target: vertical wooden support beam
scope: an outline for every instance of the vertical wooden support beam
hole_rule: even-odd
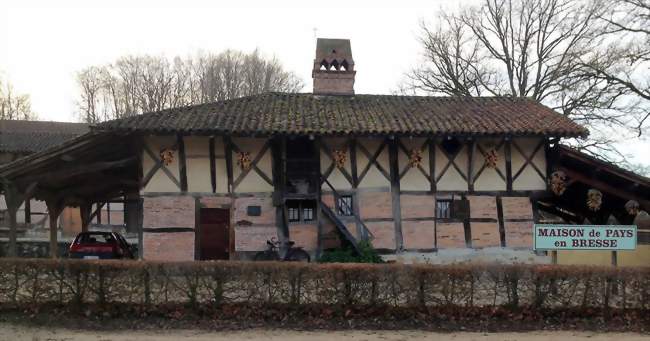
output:
[[[497,215],[499,230],[500,239],[500,243],[501,247],[506,247],[505,230],[505,226],[503,210],[502,199],[500,195],[497,195],[496,197]]]
[[[320,258],[323,250],[323,226],[322,203],[321,196],[322,194],[321,177],[320,173],[321,167],[320,161],[321,145],[322,142],[319,136],[314,139],[314,155],[316,155],[317,164],[318,165],[314,167],[319,170],[312,177],[311,181],[316,187],[315,189],[318,200],[316,200],[316,210],[317,232],[317,240],[316,259]],[[354,174],[353,177],[353,182],[357,182],[354,179]],[[355,167],[351,169],[357,169]],[[352,161],[352,155],[351,158]]]
[[[435,175],[436,159],[436,149],[435,138],[429,138],[428,140],[429,168],[429,172],[430,190],[433,195],[437,190],[437,184]]]
[[[31,223],[31,204],[30,199],[32,198],[25,198],[24,205],[24,213],[25,215],[24,220],[26,225],[32,224]]]
[[[16,216],[18,208],[13,205],[10,206],[9,203],[10,199],[6,198],[8,208],[9,220],[9,242],[8,257],[17,257],[17,221]],[[7,195],[5,192],[5,198]]]
[[[226,162],[226,166],[227,180],[228,188],[227,193],[233,193],[233,170],[232,149],[231,138],[228,136],[224,136],[223,139],[225,158]]]
[[[79,208],[80,212],[81,222],[81,231],[83,232],[87,232],[89,227],[92,208],[92,203],[88,202],[87,203],[81,204]],[[128,205],[127,208],[128,210]]]
[[[351,138],[349,146],[350,150],[350,154],[351,176],[353,181],[352,186],[353,189],[357,189],[359,181],[358,180],[357,162],[356,151],[357,147],[356,146],[357,142],[356,138]],[[319,159],[320,161],[320,156]]]
[[[200,198],[195,196],[194,201],[195,224],[194,227],[195,236],[194,241],[195,241],[194,250],[194,260],[200,260],[202,257],[200,245],[201,245],[201,235],[202,237],[201,228],[201,212],[200,214],[201,207]]]
[[[395,229],[396,251],[399,252],[403,250],[403,241],[401,215],[400,192],[399,166],[398,163],[398,147],[396,138],[393,138],[388,141],[389,149],[389,163],[391,187],[392,205],[392,211],[395,224]]]
[[[511,149],[511,144],[512,142],[510,138],[508,137],[505,142],[504,148],[506,167],[506,183],[507,191],[510,192],[513,190],[512,167],[511,162],[511,154],[512,156]]]
[[[143,241],[143,232],[144,234],[143,225],[144,212],[143,203],[143,199],[138,192],[137,205],[137,217],[138,239],[138,259],[142,260],[144,252]]]
[[[612,251],[611,254],[611,265],[613,266],[617,266],[618,261],[617,260],[617,251]]]
[[[288,226],[286,226],[284,206],[285,208],[284,197],[285,189],[284,168],[286,149],[286,139],[284,136],[274,137],[271,142],[272,164],[272,176],[274,188],[273,197],[273,203],[276,208],[276,227],[281,241],[285,241],[289,238]]]
[[[62,200],[51,200],[46,202],[48,210],[49,223],[50,233],[50,258],[58,258],[58,220],[64,206]]]
[[[183,135],[179,134],[178,133],[177,138],[179,157],[179,164],[180,188],[182,192],[187,192],[188,188],[187,181],[187,166],[185,148],[184,139]]]
[[[215,157],[216,159],[215,146],[215,138],[216,137],[212,136],[209,139],[209,147],[210,169],[210,176],[212,193],[216,193],[216,162]]]
[[[468,187],[469,192],[473,192],[474,190],[474,175],[473,177],[474,169],[474,155],[476,147],[476,141],[473,139],[468,141],[467,150],[468,156],[467,154],[468,160],[468,167],[467,171]]]
[[[9,240],[8,257],[17,257],[17,212],[21,204],[21,196],[18,192],[15,186],[11,183],[7,181],[3,183],[4,185],[4,191],[5,201],[7,206],[7,210],[9,215]]]

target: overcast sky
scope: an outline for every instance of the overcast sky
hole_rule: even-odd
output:
[[[394,90],[406,71],[418,62],[421,50],[417,41],[420,20],[432,21],[438,9],[456,10],[461,2],[446,0],[410,1],[245,1],[241,0],[224,2],[179,0],[175,1],[36,1],[0,0],[0,71],[11,80],[17,91],[31,95],[33,109],[41,120],[76,121],[75,102],[77,94],[75,72],[87,66],[108,63],[126,54],[145,54],[173,56],[193,54],[199,50],[218,52],[228,48],[251,51],[258,47],[265,55],[277,57],[287,69],[296,72],[306,83],[305,91],[311,91],[311,70],[315,48],[315,37],[350,38],[357,72],[355,87],[357,93],[389,93]],[[636,142],[626,146],[625,151],[635,156],[634,161],[650,165],[650,142]],[[478,2],[465,0],[464,4]]]

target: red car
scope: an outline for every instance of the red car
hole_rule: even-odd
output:
[[[69,250],[69,258],[84,259],[131,259],[135,258],[131,247],[121,234],[113,232],[81,232],[71,244]]]

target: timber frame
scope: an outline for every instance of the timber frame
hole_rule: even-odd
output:
[[[539,138],[532,150],[525,149],[511,136],[492,137],[491,147],[504,157],[493,171],[504,184],[504,190],[480,190],[475,184],[487,170],[487,165],[481,162],[488,151],[479,137],[464,136],[456,137],[463,146],[453,155],[440,146],[449,136],[423,137],[412,143],[413,148],[425,151],[429,161],[413,166],[401,162],[410,151],[405,141],[410,136],[378,136],[373,147],[360,140],[370,138],[366,136],[346,136],[340,146],[349,152],[349,167],[338,168],[349,187],[336,188],[327,180],[336,167],[332,148],[319,136],[310,137],[316,153],[324,156],[317,187],[316,192],[305,197],[316,198],[317,254],[322,253],[323,224],[325,220],[334,220],[342,238],[354,244],[360,240],[374,238],[369,224],[390,223],[395,227],[394,247],[386,248],[384,252],[421,251],[436,251],[436,242],[429,248],[409,248],[405,246],[403,227],[414,222],[457,223],[464,227],[466,246],[472,247],[472,223],[493,223],[498,226],[499,246],[507,247],[506,224],[524,222],[530,220],[504,217],[503,197],[529,197],[533,206],[534,221],[541,220],[539,212],[549,212],[573,222],[603,222],[604,217],[590,215],[583,209],[569,209],[568,203],[552,196],[546,189],[522,190],[516,188],[514,182],[521,177],[527,167],[547,184],[551,171],[562,170],[569,176],[571,186],[588,185],[621,198],[637,199],[645,209],[649,203],[644,187],[633,176],[619,172],[620,177],[638,182],[622,186],[607,183],[602,175],[611,171],[600,163],[591,171],[577,167],[569,161],[578,158],[557,144],[557,140]],[[291,136],[278,135],[267,139],[252,156],[251,167],[241,171],[235,178],[233,154],[243,151],[237,139],[244,136],[206,135],[209,160],[209,192],[190,192],[188,186],[188,158],[185,138],[190,135],[175,134],[172,148],[178,153],[178,177],[174,174],[155,151],[144,143],[145,136],[137,134],[110,134],[93,132],[66,143],[45,155],[37,154],[19,160],[0,169],[10,214],[28,197],[46,201],[50,211],[53,227],[63,206],[79,206],[84,230],[98,213],[93,207],[122,197],[131,212],[128,224],[139,225],[139,244],[142,251],[142,200],[140,192],[159,170],[177,187],[178,192],[145,193],[145,197],[187,195],[194,197],[197,203],[201,197],[217,196],[230,198],[232,202],[238,198],[258,195],[237,191],[248,173],[256,173],[265,182],[272,186],[278,236],[284,240],[291,239],[285,201],[299,197],[286,191],[286,146]],[[470,196],[490,196],[495,198],[497,216],[493,218],[467,218],[403,217],[402,196],[432,196],[452,196],[465,200]],[[390,196],[391,218],[361,218],[359,200],[361,193],[386,191]],[[353,197],[352,217],[340,217],[326,205],[322,198],[327,195]],[[441,181],[453,169],[466,183],[466,189],[440,190]],[[362,182],[374,167],[387,184],[385,188],[361,187]],[[421,190],[403,189],[402,183],[409,172],[415,172],[426,184]],[[270,175],[258,165],[267,152],[271,155],[272,166]],[[154,166],[143,175],[142,156],[150,157],[154,162]],[[543,151],[546,158],[546,167],[542,167],[532,159]],[[227,177],[227,191],[216,192],[220,177]],[[225,174],[218,173],[215,161],[225,159]],[[513,151],[521,155],[520,165],[513,170]],[[216,138],[223,140],[223,154],[216,147]],[[358,163],[359,152],[368,161]],[[54,246],[57,238],[54,228],[51,237]],[[349,224],[356,226],[356,231],[347,231]],[[381,155],[386,155],[388,163],[380,162]],[[623,221],[625,217],[621,212],[614,214]],[[579,160],[593,166],[593,160]],[[457,162],[461,154],[466,162]],[[15,248],[15,233],[11,244]]]

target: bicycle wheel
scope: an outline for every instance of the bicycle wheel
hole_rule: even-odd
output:
[[[256,253],[254,257],[254,261],[279,261],[279,256],[277,252],[273,251],[261,251],[257,253]]]
[[[288,261],[301,262],[310,262],[310,258],[309,254],[305,251],[301,249],[296,249],[291,251],[290,255],[288,256],[286,260]]]

